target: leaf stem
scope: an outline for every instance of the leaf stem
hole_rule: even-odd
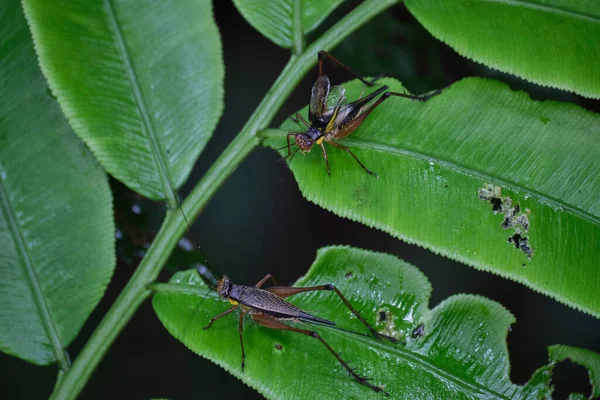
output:
[[[276,137],[284,138],[288,132],[286,130],[269,128],[270,129],[264,129],[258,132],[257,133],[257,137],[261,139],[271,138]]]
[[[316,55],[319,50],[330,50],[350,34],[376,15],[396,3],[396,0],[367,0],[360,4],[313,43],[304,52],[292,56],[288,63],[244,127],[210,168],[181,205],[183,212],[192,220],[196,218],[217,190],[259,143],[256,133],[260,130],[266,128],[284,102],[302,78],[317,61]],[[152,294],[147,285],[155,281],[163,266],[187,228],[187,224],[179,211],[174,208],[167,212],[162,226],[151,246],[134,274],[113,305],[90,338],[70,369],[56,387],[51,399],[73,399],[78,395],[94,370],[112,343],[143,301]]]
[[[301,54],[303,50],[304,44],[303,30],[302,21],[302,0],[293,0],[292,19],[293,44],[292,48],[293,54]]]

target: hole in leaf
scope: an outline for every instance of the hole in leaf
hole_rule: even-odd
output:
[[[574,363],[569,360],[559,362],[555,367],[552,376],[552,383],[554,387],[553,399],[567,399],[571,393],[576,393],[581,391],[581,388],[586,388],[584,394],[586,399],[590,394],[592,389],[590,384],[588,372],[586,368],[580,365]]]
[[[515,233],[514,235],[508,238],[508,242],[514,244],[515,248],[519,249],[525,253],[530,259],[532,254],[532,250],[529,245],[528,238],[529,237],[523,236],[519,233]]]
[[[478,193],[478,197],[483,200],[488,201],[492,206],[493,213],[501,213],[505,216],[500,226],[504,229],[514,229],[515,233],[508,237],[508,242],[514,244],[516,248],[524,252],[530,259],[534,251],[529,244],[529,238],[521,233],[529,231],[529,218],[530,210],[526,209],[522,212],[519,204],[513,204],[513,200],[507,196],[501,197],[501,187],[487,183],[485,187],[480,189]]]

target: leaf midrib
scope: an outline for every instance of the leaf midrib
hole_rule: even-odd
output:
[[[333,335],[337,335],[351,341],[361,341],[364,346],[372,348],[380,352],[385,352],[392,356],[403,359],[408,363],[420,365],[422,370],[426,371],[433,375],[438,379],[450,383],[461,388],[466,392],[472,392],[509,400],[510,398],[487,387],[477,382],[469,382],[452,374],[432,363],[424,356],[401,347],[387,345],[382,342],[369,337],[358,336],[348,332],[333,330],[327,330]],[[162,283],[155,286],[160,294],[168,292],[194,296],[224,304],[212,291],[203,293],[200,289],[208,289],[205,286],[176,283]]]
[[[573,17],[589,21],[596,24],[600,24],[600,17],[590,15],[575,11],[565,9],[550,5],[543,5],[538,3],[534,3],[527,0],[483,0],[490,3],[506,4],[520,6],[532,9],[540,10],[551,13]]]
[[[120,56],[122,61],[122,65],[131,85],[136,106],[141,117],[143,125],[149,141],[151,151],[163,189],[163,193],[171,205],[175,206],[175,195],[173,191],[173,187],[172,180],[165,162],[165,154],[153,125],[144,97],[141,90],[139,81],[134,67],[118,20],[117,20],[111,0],[104,0],[104,9],[106,13],[109,26],[109,30],[113,35],[113,41]]]
[[[45,330],[56,359],[60,362],[62,371],[66,371],[69,367],[69,363],[55,323],[51,316],[49,307],[43,293],[36,273],[34,269],[32,259],[30,255],[22,232],[19,225],[16,220],[14,211],[9,199],[2,179],[0,179],[0,207],[5,217],[18,252],[22,261],[21,264],[24,270],[31,293],[37,308]]]
[[[541,200],[546,204],[554,205],[558,209],[563,209],[587,221],[596,225],[600,225],[600,218],[569,204],[564,203],[563,201],[523,186],[511,181],[459,164],[431,155],[416,151],[361,139],[351,138],[345,138],[343,142],[352,148],[358,148],[409,157],[415,159],[426,161],[432,161],[439,165],[459,172],[463,174],[476,177],[490,182],[496,183],[513,191],[526,194]]]

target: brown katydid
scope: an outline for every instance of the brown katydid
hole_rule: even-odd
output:
[[[361,335],[360,333],[338,328],[334,322],[317,317],[304,311],[284,299],[296,294],[314,291],[334,291],[337,295],[349,309],[368,329],[376,339],[385,339],[396,342],[394,338],[378,333],[348,301],[342,293],[332,284],[308,287],[273,286],[266,289],[260,287],[270,279],[277,285],[273,277],[269,273],[254,286],[236,285],[225,275],[218,282],[216,289],[219,295],[230,302],[233,306],[227,310],[213,317],[204,329],[209,329],[214,322],[241,307],[239,319],[239,333],[242,357],[242,371],[244,370],[245,358],[243,339],[243,323],[245,315],[249,315],[257,324],[271,329],[292,331],[312,337],[320,341],[357,382],[387,396],[390,396],[384,389],[369,382],[369,378],[360,375],[350,367],[317,332],[284,324],[282,321],[290,321],[316,324]],[[205,269],[198,269],[199,274],[208,282]]]
[[[327,58],[333,61],[357,78],[369,87],[373,87],[379,76],[369,81],[360,76],[327,52],[321,50],[318,54],[318,78],[312,88],[307,121],[297,112],[294,121],[303,123],[308,130],[304,132],[288,132],[287,137],[287,145],[288,153],[285,158],[290,158],[290,162],[298,150],[305,154],[309,153],[315,144],[320,146],[325,160],[328,175],[331,175],[328,155],[324,143],[328,143],[349,153],[360,166],[369,174],[378,177],[378,175],[368,169],[349,148],[337,142],[346,137],[356,130],[373,110],[391,96],[396,96],[421,101],[426,101],[431,97],[440,93],[441,90],[422,96],[386,91],[389,87],[383,86],[364,97],[350,103],[346,102],[345,90],[341,85],[330,87],[330,80],[323,72],[323,60]],[[292,145],[298,145],[298,149],[292,153],[291,149]],[[290,142],[290,137],[294,137],[294,143]]]

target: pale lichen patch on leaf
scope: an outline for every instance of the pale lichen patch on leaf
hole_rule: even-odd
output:
[[[495,214],[500,213],[504,215],[504,219],[500,226],[504,229],[514,229],[514,233],[507,238],[507,241],[526,254],[530,260],[534,251],[529,243],[529,237],[524,234],[529,230],[530,224],[529,218],[530,210],[526,209],[522,212],[519,204],[514,204],[513,200],[507,196],[502,197],[501,187],[493,184],[487,184],[478,191],[478,197],[483,200],[490,202],[492,206],[492,210]]]

